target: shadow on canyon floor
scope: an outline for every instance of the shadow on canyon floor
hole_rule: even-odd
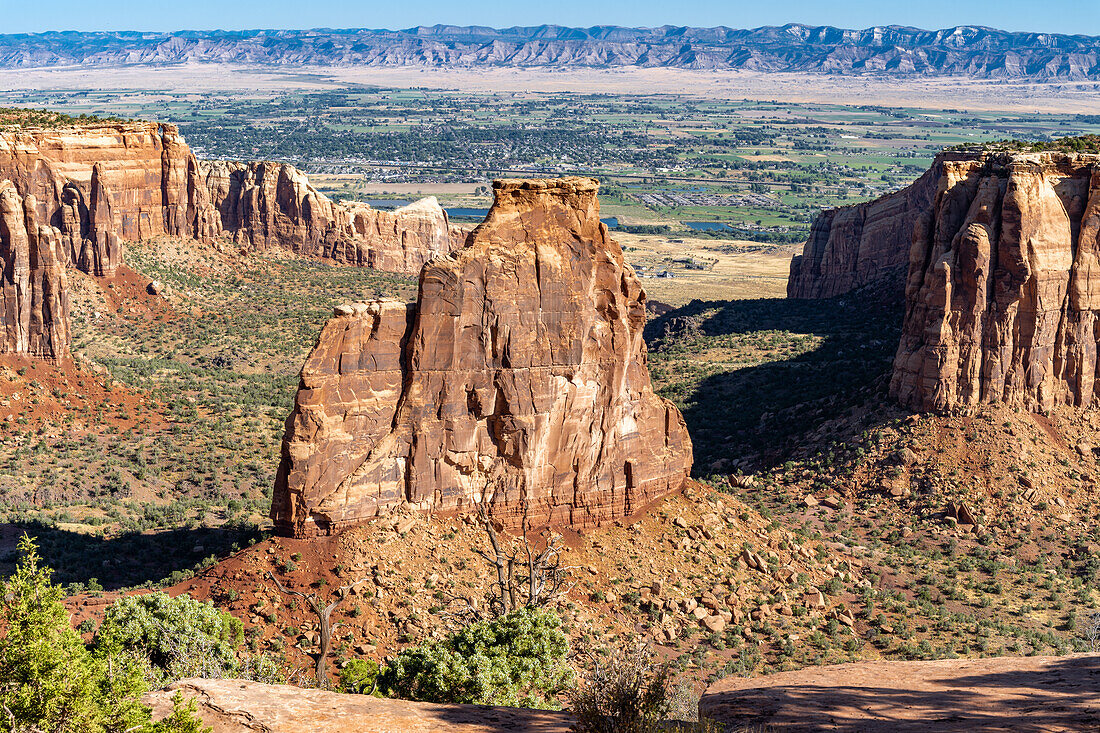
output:
[[[958,677],[944,665],[920,671],[883,666],[875,671],[875,683],[866,685],[844,678],[848,671],[821,669],[819,681],[765,681],[761,687],[712,693],[704,697],[702,707],[706,713],[723,722],[754,723],[775,731],[959,731],[1007,731],[1032,732],[1100,729],[1100,656],[1062,658],[1042,666],[1019,659],[1020,669],[1003,669],[1013,660],[995,660],[993,669]]]
[[[878,287],[827,300],[764,299],[731,301],[695,301],[652,320],[646,330],[657,385],[661,393],[680,404],[696,449],[695,474],[703,476],[724,470],[723,459],[745,459],[758,468],[776,465],[815,439],[810,435],[828,421],[846,415],[854,416],[885,405],[892,361],[900,335],[903,301],[894,288]],[[828,439],[841,441],[854,435],[831,434]],[[862,432],[855,420],[849,431]]]
[[[106,538],[38,523],[0,525],[0,577],[5,577],[12,571],[18,559],[16,548],[19,537],[26,533],[36,541],[44,564],[54,569],[54,581],[68,585],[85,585],[92,589],[112,590],[168,580],[170,585],[178,582],[199,565],[223,558],[261,538],[259,531],[249,527],[187,528],[164,529],[154,532],[128,533]]]

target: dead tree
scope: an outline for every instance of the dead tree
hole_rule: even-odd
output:
[[[475,502],[480,525],[488,538],[489,549],[474,548],[474,552],[493,568],[496,578],[486,594],[487,611],[491,618],[498,618],[522,607],[537,608],[552,605],[566,595],[572,586],[567,584],[570,568],[562,565],[561,555],[563,547],[560,535],[548,531],[545,547],[539,551],[529,537],[530,525],[528,500],[524,498],[521,503],[523,513],[520,535],[504,546],[488,508],[491,498],[488,484],[480,502]],[[485,616],[469,596],[451,595],[448,600],[451,614],[468,622],[482,620]]]
[[[305,593],[286,588],[272,572],[268,571],[268,575],[283,594],[297,596],[303,599],[309,607],[318,617],[319,635],[319,642],[315,662],[315,671],[318,688],[327,689],[329,685],[329,681],[327,673],[327,657],[331,650],[332,634],[334,628],[331,622],[331,614],[344,599],[352,588],[366,581],[366,578],[336,589],[334,599],[326,605],[322,605],[322,601],[313,593]]]

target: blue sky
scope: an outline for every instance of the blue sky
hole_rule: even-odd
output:
[[[893,23],[935,29],[964,24],[985,25],[1004,29],[1100,35],[1100,0],[848,0],[841,2],[834,0],[613,0],[387,0],[140,0],[0,0],[0,33],[40,32],[46,30],[143,30],[349,27],[398,28],[439,23],[496,26],[553,24],[579,26],[610,24],[637,26],[678,25],[752,27],[793,22],[854,28]]]

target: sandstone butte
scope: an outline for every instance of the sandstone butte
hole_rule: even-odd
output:
[[[12,352],[56,360],[68,355],[68,330],[56,321],[66,316],[65,273],[55,274],[57,252],[62,262],[99,277],[114,276],[123,260],[123,242],[165,235],[208,240],[225,235],[246,251],[282,247],[303,255],[330,258],[339,262],[413,274],[432,256],[459,248],[467,232],[451,225],[435,198],[426,199],[394,212],[377,211],[364,204],[337,205],[315,189],[301,172],[284,163],[210,163],[198,161],[173,125],[144,122],[102,122],[77,127],[0,129],[0,179],[18,200],[9,202],[7,222],[16,207],[25,212],[23,227],[0,233],[0,288],[4,296],[2,353]]]
[[[278,531],[297,536],[331,533],[402,505],[435,512],[465,511],[484,499],[497,520],[513,527],[521,522],[525,505],[532,524],[594,525],[632,512],[682,485],[691,467],[691,444],[682,416],[672,404],[654,394],[646,363],[644,290],[599,216],[596,181],[584,178],[508,180],[494,182],[495,203],[458,253],[431,261],[421,271],[417,304],[380,301],[337,308],[302,370],[294,411],[288,420],[271,512]]]
[[[890,391],[904,406],[925,410],[969,410],[979,403],[1001,402],[1041,411],[1058,404],[1090,406],[1100,399],[1098,352],[1100,331],[1100,154],[1038,153],[985,153],[965,159],[944,161],[934,202],[919,213],[914,226],[906,290],[906,313]]]

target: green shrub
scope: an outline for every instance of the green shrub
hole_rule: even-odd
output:
[[[349,660],[340,674],[340,688],[344,693],[369,694],[374,690],[377,677],[380,669],[378,663],[372,660]]]
[[[184,703],[181,691],[176,691],[172,698],[173,708],[172,712],[162,720],[154,724],[147,729],[147,733],[211,733],[212,728],[203,726],[202,720],[197,717],[197,704],[194,697]]]
[[[432,702],[492,704],[551,709],[559,707],[555,696],[567,688],[572,680],[572,670],[563,662],[569,647],[559,618],[549,611],[525,607],[493,620],[474,623],[439,641],[429,641],[403,651],[389,660],[378,677],[380,691],[391,696]]]
[[[150,709],[140,703],[140,696],[149,689],[138,665],[113,642],[89,651],[69,622],[69,613],[61,602],[65,590],[51,582],[52,569],[40,565],[35,543],[25,534],[18,545],[21,558],[12,576],[0,586],[0,627],[5,633],[0,639],[0,722],[1,731],[34,731],[38,733],[198,733],[202,730],[192,708],[177,709],[168,721],[152,725]]]
[[[145,662],[149,679],[155,684],[161,685],[169,681],[189,677],[222,677],[234,673],[238,667],[236,649],[243,641],[243,628],[240,620],[217,609],[209,602],[204,603],[183,595],[172,598],[161,592],[120,598],[107,609],[103,623],[96,636],[96,647],[116,645]]]

